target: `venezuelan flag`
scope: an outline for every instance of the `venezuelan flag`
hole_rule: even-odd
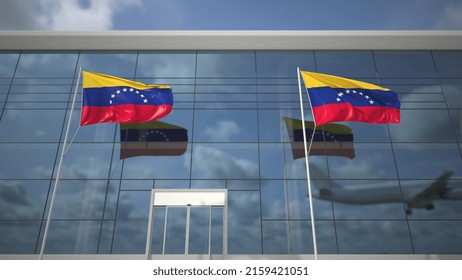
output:
[[[400,102],[396,93],[388,89],[372,84],[360,81],[330,75],[311,72],[300,71],[309,95],[316,125],[321,125],[334,122],[343,121],[353,121],[369,123],[400,123]]]
[[[81,126],[99,123],[141,123],[159,119],[165,116],[171,112],[173,104],[173,95],[170,86],[146,84],[108,75],[83,71],[83,98],[81,120]]]

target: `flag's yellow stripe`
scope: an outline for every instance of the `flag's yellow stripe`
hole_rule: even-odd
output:
[[[108,75],[96,73],[91,72],[83,71],[83,88],[94,88],[111,87],[124,86],[131,87],[137,89],[143,90],[153,88],[170,88],[169,86],[163,85],[145,84],[140,82],[132,81]]]
[[[356,88],[374,90],[382,90],[387,91],[390,89],[385,88],[372,84],[360,81],[345,78],[331,75],[317,73],[311,72],[301,71],[302,77],[304,81],[306,88],[310,89],[311,88],[321,87],[344,88]]]

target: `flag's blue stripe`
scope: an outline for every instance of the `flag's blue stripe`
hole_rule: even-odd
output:
[[[128,141],[135,141],[158,142],[166,142],[167,140],[171,142],[188,142],[187,129],[121,129],[121,142]]]
[[[316,107],[328,104],[339,104],[348,102],[355,106],[383,106],[400,109],[400,103],[397,95],[394,91],[371,90],[357,88],[345,89],[341,88],[319,87],[317,88],[312,88],[308,89],[312,106]],[[375,102],[372,104],[369,102],[371,99]],[[350,91],[350,93],[346,93],[346,89]],[[344,95],[339,96],[340,92]],[[352,92],[356,90],[356,94]],[[340,101],[336,100],[340,97]],[[370,97],[367,100],[366,96]],[[364,95],[360,95],[361,92]]]
[[[161,89],[157,88],[153,88],[145,90],[138,90],[134,89],[130,92],[130,87],[119,86],[121,87],[84,88],[83,97],[83,106],[96,106],[105,107],[115,105],[133,104],[142,105],[165,105],[163,104],[172,105],[173,103],[173,96],[170,88]],[[148,99],[147,104],[143,101]],[[137,90],[140,94],[135,93]],[[116,91],[120,91],[119,95]],[[144,98],[140,96],[144,94]]]
[[[325,131],[317,131],[315,132],[313,141],[316,142],[324,142],[322,141],[331,142],[352,142],[353,140],[353,134],[338,134],[332,133]],[[301,129],[295,129],[294,132],[294,141],[298,142],[302,142],[303,140],[303,130]],[[307,141],[311,141],[311,137],[314,131],[310,129],[306,129],[306,133]]]

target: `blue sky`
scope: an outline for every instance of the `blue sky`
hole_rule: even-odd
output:
[[[31,30],[35,29],[48,30],[211,30],[368,30],[372,29],[383,30],[401,30],[406,29],[439,30],[443,29],[454,30],[462,30],[462,0],[304,0],[234,0],[230,1],[218,0],[19,0],[1,0],[0,5],[0,30]]]

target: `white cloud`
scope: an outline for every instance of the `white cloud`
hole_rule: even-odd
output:
[[[436,29],[453,29],[462,28],[462,3],[454,3],[449,5],[448,5],[442,10],[440,14],[439,19],[436,23],[435,26]]]
[[[0,29],[40,29],[63,30],[100,30],[111,29],[113,26],[113,17],[116,12],[128,6],[139,5],[141,4],[140,0],[88,0],[84,2],[77,0],[40,0],[36,1],[32,0],[17,1],[13,0],[5,0],[0,3]]]
[[[231,140],[232,135],[238,134],[240,131],[239,127],[235,122],[229,121],[219,121],[216,127],[206,127],[205,132],[206,135],[209,136],[212,141],[217,142],[227,142]]]

